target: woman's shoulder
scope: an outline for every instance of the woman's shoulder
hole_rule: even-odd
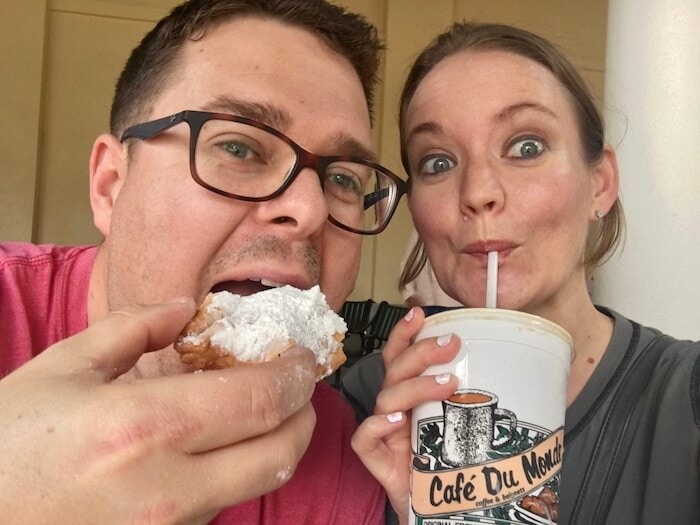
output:
[[[576,401],[566,415],[573,421],[580,421],[590,411],[612,402],[621,389],[633,388],[643,400],[641,404],[650,403],[655,405],[663,400],[667,403],[679,403],[693,411],[694,419],[700,423],[700,342],[672,337],[657,329],[632,320],[609,308],[597,306],[599,310],[614,320],[614,330],[607,350],[592,381],[596,381],[589,389],[589,396]],[[600,400],[607,399],[607,403]]]
[[[653,366],[652,371],[645,394],[655,404],[667,404],[678,407],[685,406],[692,413],[696,428],[700,428],[700,341],[676,338],[654,328],[637,324],[639,331],[639,337],[635,354],[636,359],[628,366],[634,371],[642,368],[644,360],[652,362]]]
[[[682,353],[670,355],[680,358],[689,359],[700,354],[700,341],[680,338],[666,333],[659,329],[636,321],[626,317],[613,309],[606,307],[597,306],[598,309],[613,319],[615,324],[615,336],[619,332],[624,334],[625,342],[629,340],[630,344],[640,351],[653,342],[664,349],[670,348],[675,352],[680,352]]]
[[[381,352],[376,351],[365,356],[359,360],[342,376],[340,390],[355,411],[357,421],[360,422],[373,413],[377,395],[381,389],[384,378],[384,365]]]

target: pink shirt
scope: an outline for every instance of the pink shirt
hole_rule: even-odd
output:
[[[52,344],[86,328],[87,324],[87,298],[90,274],[97,252],[97,247],[62,247],[51,245],[35,245],[23,243],[0,243],[0,335],[0,378],[4,376],[30,359]]]
[[[384,492],[376,481],[366,470],[350,447],[350,439],[356,427],[352,410],[332,387],[323,381],[318,383],[312,400],[317,416],[317,424],[309,447],[291,480],[278,490],[261,497],[225,510],[211,522],[217,525],[234,524],[331,524],[348,525],[384,523]],[[19,243],[0,244],[0,368],[0,379],[52,344],[87,328],[87,298],[90,274],[97,252],[97,247],[65,247]]]

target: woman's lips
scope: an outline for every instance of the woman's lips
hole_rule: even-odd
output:
[[[488,253],[493,252],[498,252],[499,266],[503,259],[507,258],[517,246],[515,243],[509,241],[495,240],[491,240],[487,241],[480,241],[468,244],[462,249],[462,253],[466,254],[474,258],[485,267],[486,267],[488,259]]]

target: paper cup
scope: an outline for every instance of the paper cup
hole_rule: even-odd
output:
[[[451,372],[459,378],[458,392],[445,402],[430,402],[416,408],[412,415],[412,462],[410,523],[418,525],[464,523],[513,523],[544,524],[557,522],[559,474],[562,463],[566,389],[573,347],[570,335],[558,325],[533,315],[502,309],[465,309],[449,310],[427,318],[416,340],[453,333],[460,337],[462,345],[458,355],[451,363],[429,367],[425,373],[430,375]]]

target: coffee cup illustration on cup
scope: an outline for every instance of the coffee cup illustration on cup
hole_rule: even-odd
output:
[[[490,459],[488,453],[504,447],[513,441],[516,435],[517,419],[512,411],[497,407],[499,397],[488,391],[474,389],[460,390],[443,402],[444,421],[443,440],[441,451],[442,461],[448,465],[459,467],[486,462]],[[502,421],[507,421],[508,430],[506,436],[498,439],[494,436],[496,423]]]

